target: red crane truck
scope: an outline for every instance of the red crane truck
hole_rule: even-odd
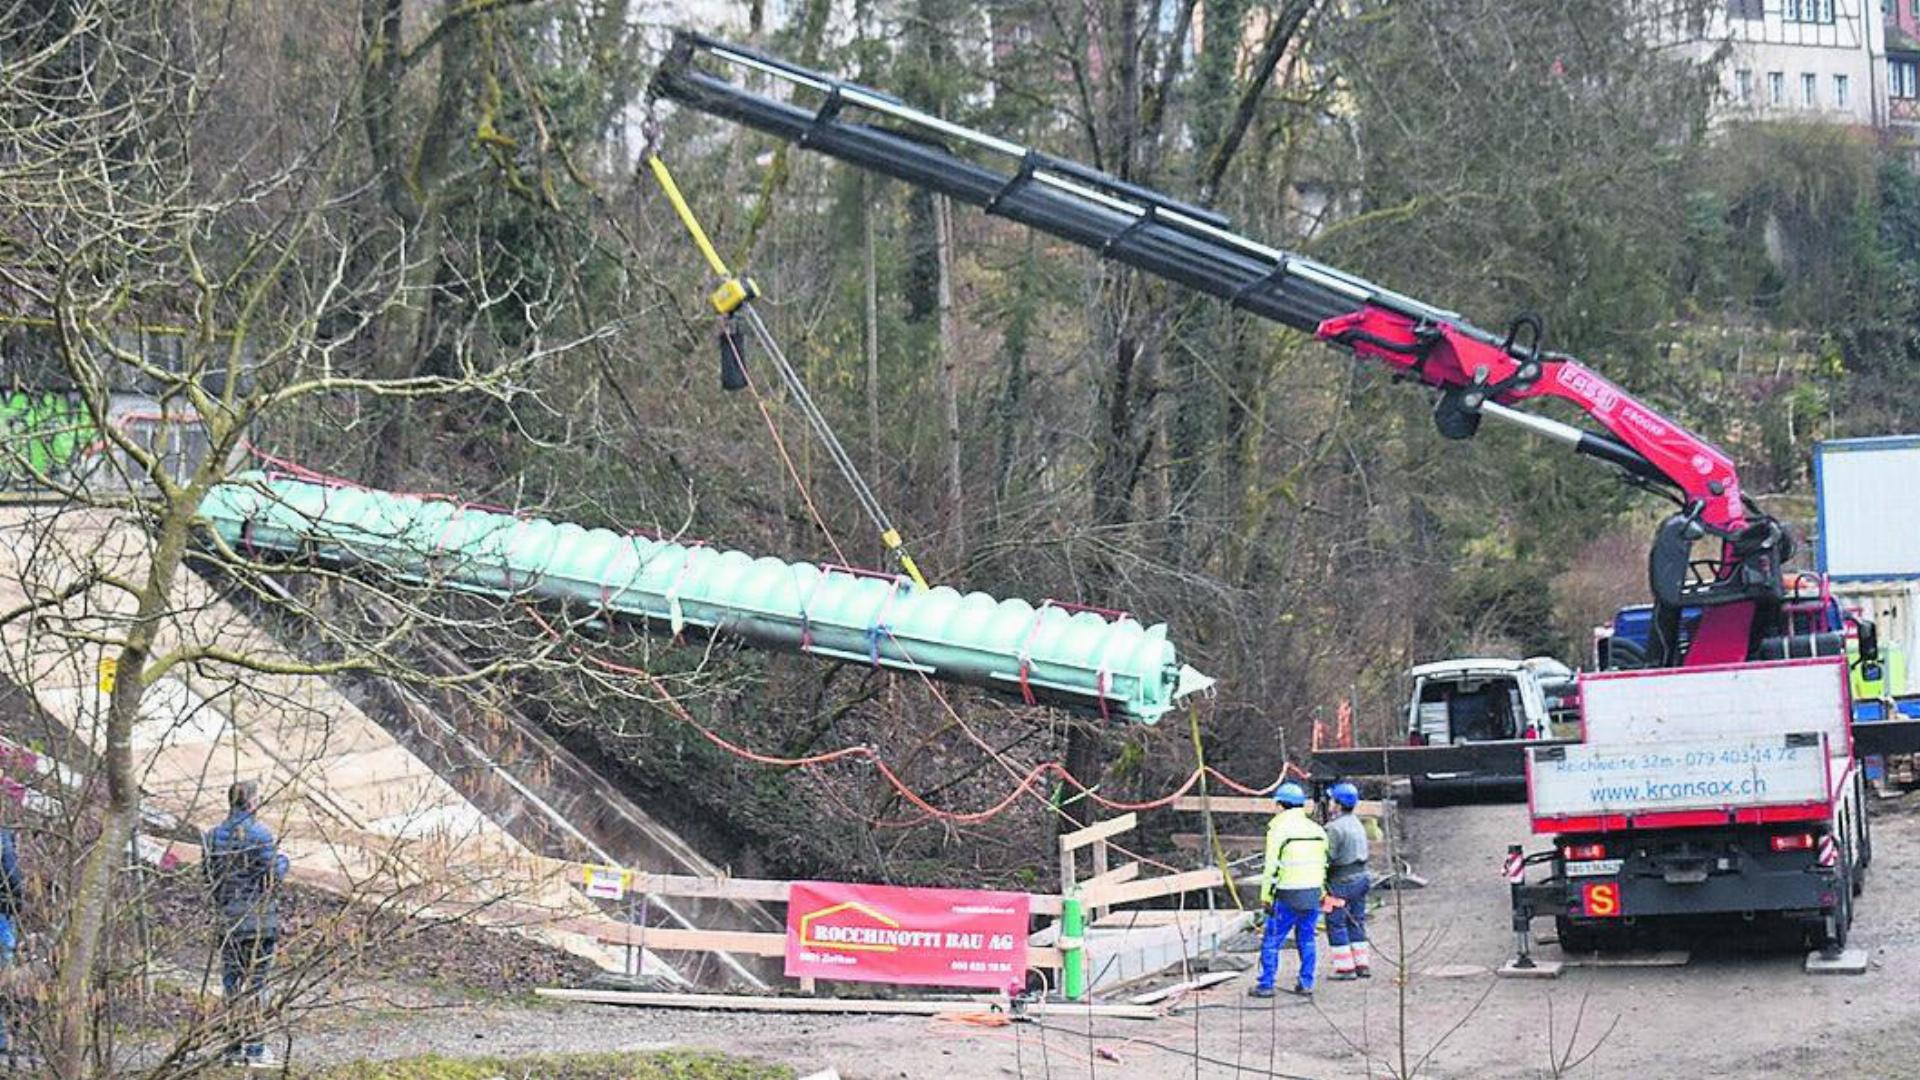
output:
[[[1871,854],[1862,772],[1854,758],[1847,658],[1835,657],[1591,674],[1581,677],[1582,738],[1569,745],[1530,748],[1526,754],[1528,805],[1533,832],[1553,837],[1551,849],[1527,856],[1517,844],[1507,854],[1519,963],[1527,964],[1533,917],[1553,916],[1563,951],[1580,952],[1627,942],[1638,927],[1682,917],[1728,914],[1779,921],[1802,932],[1811,944],[1832,950],[1844,945]],[[1528,868],[1546,869],[1529,882]]]
[[[1570,939],[1645,916],[1777,911],[1818,924],[1823,941],[1844,938],[1849,895],[1866,863],[1866,834],[1849,750],[1844,661],[1812,665],[1778,658],[1817,656],[1842,629],[1822,612],[1795,618],[1781,575],[1792,545],[1782,526],[1745,497],[1730,457],[1571,357],[1546,350],[1541,319],[1521,313],[1500,333],[1343,271],[1238,234],[1217,212],[914,109],[887,94],[703,35],[680,33],[652,82],[649,96],[719,116],[1089,248],[1102,256],[1209,294],[1243,310],[1319,338],[1431,388],[1438,431],[1447,439],[1471,439],[1483,417],[1509,423],[1622,471],[1628,481],[1672,499],[1677,509],[1658,526],[1648,563],[1652,606],[1643,671],[1589,678],[1585,742],[1494,748],[1511,757],[1530,755],[1536,827],[1560,835],[1553,852],[1518,857],[1513,873],[1550,863],[1549,881],[1515,884],[1516,922],[1552,914]],[[1602,430],[1584,429],[1521,407],[1546,398],[1579,410]],[[1616,775],[1622,780],[1581,790],[1569,777]],[[1417,748],[1427,755],[1487,753],[1470,746]],[[1691,547],[1712,541],[1714,557],[1695,562]],[[1709,759],[1735,772],[1712,772]]]

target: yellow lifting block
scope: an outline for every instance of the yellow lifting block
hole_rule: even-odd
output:
[[[760,295],[757,285],[750,279],[729,277],[718,286],[709,297],[710,302],[716,311],[723,315],[730,314],[742,305]]]

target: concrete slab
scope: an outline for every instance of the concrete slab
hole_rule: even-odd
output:
[[[1829,958],[1819,951],[1808,953],[1804,969],[1807,974],[1825,974],[1858,975],[1865,974],[1869,966],[1869,957],[1866,949],[1851,948],[1843,950],[1837,957]]]
[[[1563,963],[1570,967],[1617,968],[1672,967],[1686,966],[1690,961],[1691,953],[1686,950],[1663,950],[1659,951],[1612,953],[1574,953],[1563,956]]]
[[[1561,975],[1564,966],[1561,962],[1546,960],[1535,960],[1532,967],[1524,968],[1518,967],[1511,961],[1496,970],[1495,974],[1501,978],[1526,979],[1554,979]]]

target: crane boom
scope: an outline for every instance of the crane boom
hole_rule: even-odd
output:
[[[1777,523],[1749,508],[1730,457],[1568,355],[1543,351],[1541,321],[1523,315],[1502,335],[1474,326],[1457,313],[1427,304],[1354,275],[1235,233],[1224,216],[1118,178],[916,110],[889,95],[702,35],[680,32],[650,92],[974,206],[1094,250],[1102,256],[1212,295],[1236,307],[1372,358],[1440,392],[1435,417],[1443,436],[1466,439],[1485,415],[1518,426],[1673,491],[1683,508],[1658,533],[1648,571],[1657,603],[1675,614],[1684,603],[1708,609],[1686,658],[1690,664],[1744,661],[1776,619],[1787,542]],[[1572,403],[1606,431],[1596,433],[1514,406],[1546,396]],[[1721,540],[1721,555],[1710,571],[1687,582],[1690,543],[1707,535]],[[787,86],[794,101],[756,92],[727,77],[744,69]]]

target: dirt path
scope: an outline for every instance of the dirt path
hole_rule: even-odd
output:
[[[1876,862],[1855,930],[1856,943],[1870,950],[1876,967],[1862,977],[1809,977],[1800,971],[1801,955],[1704,948],[1687,968],[1573,969],[1556,982],[1494,979],[1511,946],[1499,863],[1507,842],[1527,839],[1521,807],[1479,806],[1415,811],[1408,820],[1409,850],[1431,887],[1407,894],[1403,913],[1412,974],[1406,997],[1407,1060],[1422,1076],[1487,1078],[1551,1076],[1579,1015],[1574,1057],[1601,1045],[1573,1075],[1600,1077],[1796,1076],[1845,1070],[1851,1077],[1910,1075],[1920,1040],[1920,911],[1908,900],[1920,876],[1920,807],[1889,807],[1875,820]],[[1216,1077],[1384,1075],[1400,1058],[1398,990],[1392,977],[1325,986],[1315,1004],[1248,1002],[1245,977],[1199,997],[1199,1007],[1153,1022],[1053,1020],[1048,1031],[1031,1025],[985,1030],[924,1018],[776,1017],[574,1006],[487,1005],[356,1017],[303,1033],[294,1052],[310,1060],[437,1052],[508,1054],[546,1051],[702,1047],[756,1055],[810,1071],[832,1066],[850,1080],[903,1077]],[[1399,939],[1390,907],[1374,915],[1378,953],[1395,956]],[[1441,968],[1459,969],[1460,977],[1437,977]]]

